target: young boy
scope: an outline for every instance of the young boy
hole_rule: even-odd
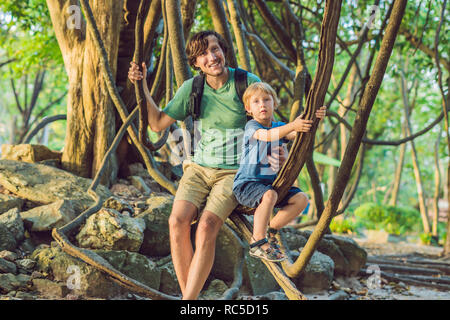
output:
[[[277,205],[278,196],[276,191],[272,188],[272,184],[276,177],[277,173],[273,171],[268,163],[267,158],[272,149],[290,140],[295,139],[297,132],[309,132],[312,125],[312,120],[305,120],[298,117],[293,121],[287,124],[273,121],[273,110],[278,107],[278,101],[275,91],[268,83],[259,82],[249,85],[243,96],[243,101],[246,111],[254,118],[246,124],[243,142],[243,150],[239,169],[235,177],[233,187],[233,193],[240,204],[252,208],[256,208],[254,215],[253,243],[250,244],[250,255],[274,262],[285,260],[286,256],[282,254],[277,244],[275,236],[278,230],[289,223],[305,209],[308,203],[308,197],[298,188],[292,186],[284,199]],[[325,116],[326,107],[322,106],[316,113],[316,117],[322,120]],[[281,208],[269,224],[269,220],[274,207]],[[267,231],[269,240],[265,236]]]

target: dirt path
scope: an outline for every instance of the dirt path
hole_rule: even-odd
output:
[[[450,300],[450,290],[442,289],[440,290],[428,287],[414,285],[389,279],[383,276],[383,265],[376,263],[383,260],[395,262],[401,267],[401,261],[410,261],[426,259],[426,261],[439,262],[445,264],[450,268],[450,260],[444,260],[439,256],[443,249],[439,247],[422,245],[404,242],[392,243],[388,242],[384,243],[377,243],[369,242],[364,239],[353,239],[368,252],[368,261],[367,266],[371,271],[371,275],[359,275],[353,278],[339,279],[333,282],[332,290],[306,296],[311,300],[416,300]],[[448,279],[448,274],[442,276],[439,275],[435,277]],[[430,271],[431,267],[423,272]],[[394,274],[397,276],[401,274]]]

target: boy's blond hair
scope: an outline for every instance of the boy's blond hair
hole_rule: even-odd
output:
[[[277,95],[275,91],[268,83],[264,82],[255,82],[248,86],[243,95],[243,96],[242,100],[245,107],[249,106],[249,101],[252,95],[256,92],[261,91],[270,95],[271,95],[274,101],[274,109],[278,108],[279,102]]]

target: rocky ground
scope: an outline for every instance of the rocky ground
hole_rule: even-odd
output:
[[[119,299],[132,300],[149,299],[140,294],[135,294],[114,282],[97,268],[65,252],[51,235],[52,230],[66,225],[92,205],[94,200],[85,192],[92,181],[72,175],[58,168],[58,159],[42,159],[45,149],[34,150],[29,144],[9,148],[8,153],[17,159],[0,159],[0,299],[13,300],[37,300],[41,299],[64,300]],[[89,255],[117,274],[125,275],[142,285],[164,294],[179,297],[180,292],[171,260],[168,233],[168,219],[173,202],[173,196],[164,192],[141,165],[130,166],[130,176],[126,179],[121,179],[109,189],[99,185],[96,192],[105,199],[101,208],[75,229],[69,240],[79,251]],[[368,273],[375,264],[372,259],[393,255],[418,253],[425,254],[435,260],[440,249],[404,243],[391,243],[375,244],[366,240],[337,235],[325,235],[302,275],[291,280],[311,300],[326,299],[339,300],[390,299],[449,299],[449,290],[435,290],[392,280],[388,273]],[[214,266],[199,299],[219,299],[230,287],[235,277],[234,268],[238,263],[239,252],[243,253],[242,285],[239,292],[234,298],[244,300],[257,300],[264,299],[285,300],[286,296],[262,262],[249,256],[231,225],[225,225],[220,231],[217,241]],[[309,238],[311,231],[288,228],[283,231],[283,240],[293,259],[297,257]],[[447,287],[449,265],[439,264],[441,270],[430,270],[426,274],[440,277],[441,288]],[[168,179],[174,179],[172,171],[163,171]],[[391,261],[399,265],[402,261]]]
[[[395,282],[387,280],[381,276],[379,285],[368,285],[368,276],[360,276],[352,278],[340,279],[332,283],[332,289],[308,295],[309,300],[327,300],[331,299],[354,300],[450,300],[450,290],[440,290],[432,288],[407,284],[403,282]],[[355,238],[356,242],[368,252],[368,260],[375,257],[393,258],[394,257],[417,257],[446,262],[450,265],[450,261],[441,258],[442,247],[424,245],[402,241],[393,243],[389,242],[377,243],[368,240],[364,238]]]

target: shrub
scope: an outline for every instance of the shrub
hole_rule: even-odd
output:
[[[340,233],[351,234],[356,232],[356,226],[355,222],[348,219],[336,219],[336,218],[331,221],[330,226],[330,230],[334,233]]]
[[[431,233],[421,233],[420,236],[421,243],[426,245],[430,245],[431,243],[432,237]]]
[[[437,227],[439,238],[439,244],[440,242],[443,246],[445,244],[447,235],[447,223],[445,222],[438,222],[438,229]]]
[[[389,233],[399,235],[409,231],[419,231],[421,221],[420,214],[417,210],[411,208],[398,206],[387,206],[374,203],[366,203],[355,209],[355,216],[359,219],[359,224],[368,229],[383,229]]]

